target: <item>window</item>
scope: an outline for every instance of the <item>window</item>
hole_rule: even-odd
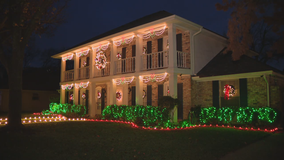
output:
[[[33,93],[32,100],[39,100],[39,96],[38,93]]]
[[[161,39],[158,39],[158,52],[163,51],[163,38],[159,38]]]
[[[176,47],[177,51],[182,51],[182,34],[177,34],[176,37],[176,46],[177,48]]]
[[[227,80],[223,81],[220,81],[219,90],[219,95],[220,99],[221,107],[240,106],[240,101],[239,84],[239,80]],[[224,87],[227,85],[229,85],[233,87],[234,89],[234,94],[231,96],[229,96],[229,99],[227,99],[224,92]]]
[[[148,55],[150,53],[152,53],[152,41],[148,41],[147,44],[147,51]]]
[[[135,57],[136,55],[136,45],[132,45],[132,57]]]

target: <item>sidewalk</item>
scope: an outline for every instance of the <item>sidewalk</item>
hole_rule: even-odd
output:
[[[284,133],[283,131],[279,133],[275,133],[261,140],[249,145],[245,147],[230,153],[221,158],[220,160],[253,160],[251,159],[264,160],[270,159],[273,160],[283,160],[284,158]]]

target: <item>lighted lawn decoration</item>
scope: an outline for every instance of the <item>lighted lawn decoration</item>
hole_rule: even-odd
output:
[[[107,59],[105,55],[102,51],[99,51],[96,56],[95,61],[95,65],[98,70],[104,69],[105,68],[107,63]]]
[[[74,113],[81,117],[85,115],[86,113],[86,107],[81,105],[66,104],[68,103],[64,104],[50,103],[49,108],[49,110],[46,110],[42,111],[43,116],[44,115],[57,114],[63,114]]]
[[[122,93],[119,91],[116,92],[116,97],[117,101],[120,101],[122,98]]]
[[[229,99],[229,97],[232,97],[235,93],[235,89],[233,85],[228,85],[227,83],[224,87],[224,91],[223,89],[224,95],[224,99],[230,100]]]

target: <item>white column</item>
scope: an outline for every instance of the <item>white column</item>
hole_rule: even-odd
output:
[[[143,94],[143,77],[141,76],[137,76],[136,78],[135,76],[136,84],[136,105],[143,105],[143,96],[142,98]]]
[[[75,85],[74,83],[73,90],[73,103],[74,105],[78,105],[78,88],[75,87]]]
[[[174,97],[172,98],[177,98],[177,74],[173,72],[169,72],[170,76],[169,77],[169,84],[170,96]]]
[[[66,61],[63,61],[62,57],[61,60],[61,82],[64,82],[65,81],[65,77],[66,65]]]
[[[143,37],[138,37],[137,35],[136,40],[136,50],[135,65],[136,63],[135,68],[135,72],[139,72],[141,69],[141,59],[143,48]]]
[[[74,80],[76,80],[80,77],[78,77],[79,69],[78,71],[79,67],[79,56],[76,55],[76,53],[73,54],[75,54],[74,57]]]
[[[65,89],[62,89],[61,85],[60,88],[60,103],[63,104],[65,103]]]
[[[94,117],[96,113],[96,83],[92,82],[90,82],[89,85],[89,103],[88,101],[89,105],[88,105],[89,107],[89,115],[92,117]]]
[[[110,93],[109,98],[110,96],[109,101],[110,105],[115,104],[116,104],[116,84],[114,80],[112,79],[110,83]]]
[[[111,56],[110,61],[110,75],[114,75],[114,73],[115,67],[114,62],[116,59],[117,50],[117,46],[112,43],[111,50],[110,58]]]
[[[110,100],[110,94],[111,96],[110,87],[110,82],[108,82],[106,83],[107,87],[107,91],[106,89],[107,95],[107,106],[111,105]]]
[[[168,24],[168,33],[169,49],[169,68],[177,68],[177,58],[176,41],[176,28],[174,24]]]
[[[94,55],[95,57],[94,53],[95,54],[93,49],[91,47],[90,50],[89,55],[90,53],[89,57],[90,55],[90,67],[89,65],[90,69],[89,67],[90,71],[90,75],[89,79],[92,79],[94,76]]]

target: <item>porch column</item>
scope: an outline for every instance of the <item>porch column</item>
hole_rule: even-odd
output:
[[[141,69],[141,62],[143,46],[143,37],[140,37],[136,36],[136,50],[135,65],[136,63],[135,68],[135,72],[139,72]],[[139,77],[135,78],[138,79],[138,78]]]
[[[65,81],[65,77],[66,65],[66,61],[63,60],[63,58],[61,58],[61,80],[60,78],[61,82],[64,82]]]
[[[75,54],[74,57],[74,80],[76,80],[80,77],[78,77],[79,73],[78,75],[79,72],[78,68],[79,70],[79,55],[78,57],[76,53],[73,54]]]
[[[109,101],[110,105],[115,104],[116,104],[116,84],[114,80],[115,79],[111,79],[110,84],[110,93],[109,98],[110,96]]]
[[[73,103],[74,105],[78,105],[78,87],[77,89],[75,84],[74,82],[73,91]]]
[[[143,93],[143,76],[137,76],[135,77],[136,83],[136,105],[143,105],[143,97],[142,99]]]
[[[115,71],[115,66],[114,62],[116,59],[117,50],[117,46],[112,43],[111,49],[110,60],[110,75],[114,75]]]
[[[63,104],[65,103],[65,89],[62,89],[61,85],[60,88],[60,103]]]
[[[90,82],[89,85],[89,100],[88,98],[89,102],[88,102],[89,104],[89,113],[90,117],[94,117],[96,113],[96,83],[94,82]]]
[[[168,33],[169,49],[169,68],[177,68],[177,58],[176,41],[176,26],[173,24],[168,24]]]
[[[90,68],[89,69],[90,73],[89,76],[90,74],[89,79],[92,79],[94,76],[94,51],[91,47],[89,52],[90,56],[90,67],[89,65]]]

